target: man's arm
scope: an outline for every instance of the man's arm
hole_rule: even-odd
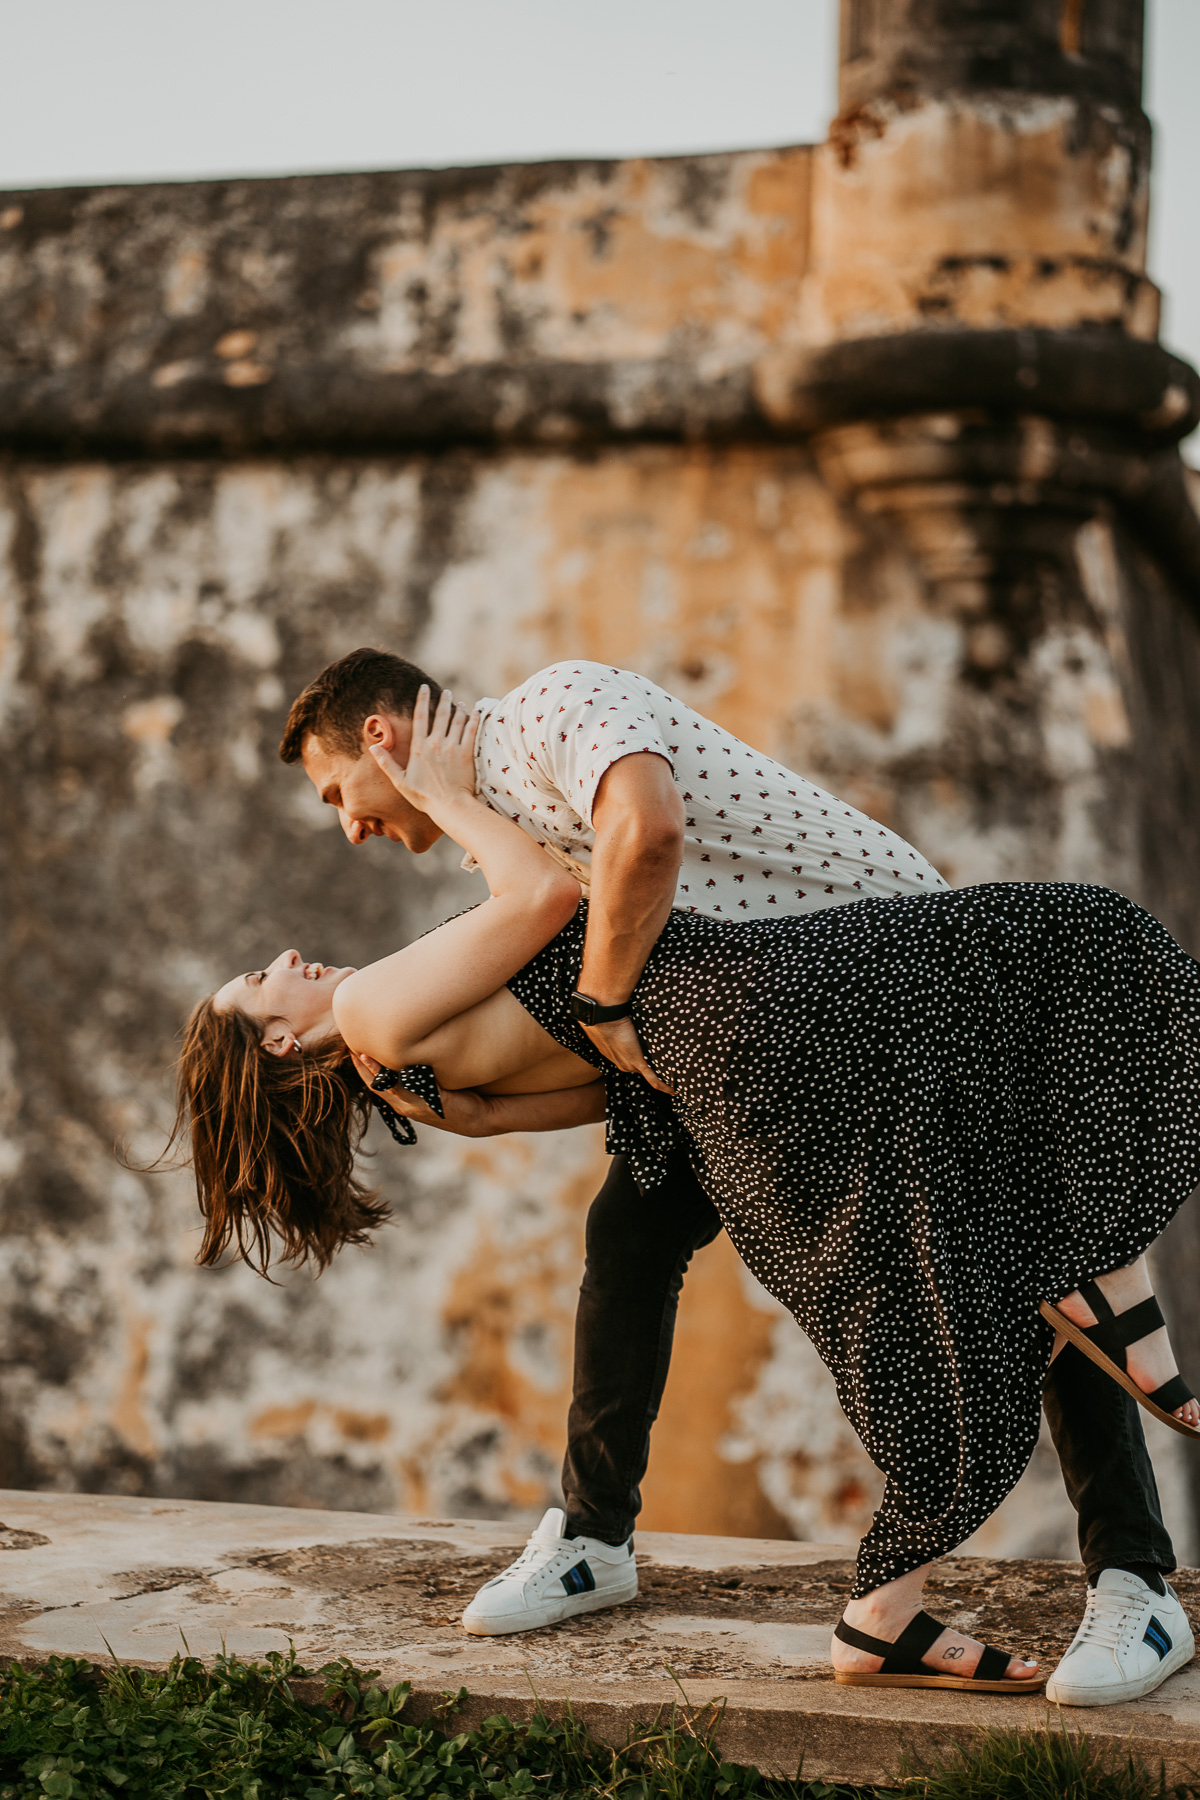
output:
[[[684,843],[684,806],[668,761],[650,752],[622,757],[608,768],[598,784],[592,811],[596,840],[592,851],[588,925],[578,989],[604,1005],[614,1005],[629,999],[673,905]],[[595,1046],[619,1068],[639,1072],[655,1089],[672,1092],[648,1065],[631,1019],[583,1028]]]
[[[440,1117],[414,1094],[398,1085],[379,1095],[392,1110],[413,1122],[465,1137],[485,1137],[519,1131],[540,1132],[565,1129],[605,1119],[605,1092],[603,1078],[578,1087],[533,1094],[488,1095],[472,1090],[439,1090],[445,1117]],[[355,1054],[354,1063],[367,1086],[378,1072],[380,1064]]]

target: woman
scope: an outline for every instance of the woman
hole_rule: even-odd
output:
[[[487,875],[491,899],[364,971],[302,963],[294,950],[230,982],[193,1014],[181,1063],[181,1123],[188,1115],[206,1231],[201,1260],[213,1262],[232,1244],[265,1267],[273,1231],[289,1256],[326,1262],[341,1243],[363,1241],[382,1211],[353,1175],[352,1154],[370,1102],[351,1075],[352,1057],[438,1102],[438,1090],[535,1093],[591,1083],[607,1111],[610,1147],[627,1151],[652,1203],[658,1162],[680,1137],[747,1265],[792,1311],[831,1368],[844,1409],[888,1480],[883,1503],[860,1548],[856,1585],[833,1650],[839,1680],[1029,1691],[1037,1668],[957,1636],[918,1610],[928,1564],[966,1540],[1014,1486],[1037,1442],[1041,1388],[1054,1337],[1038,1308],[1192,1435],[1200,1408],[1177,1381],[1165,1332],[1154,1320],[1142,1254],[1200,1178],[1200,969],[1147,914],[1114,893],[1064,884],[1016,884],[851,905],[804,917],[731,923],[673,912],[635,993],[634,1024],[672,1101],[602,1061],[567,1013],[583,947],[578,886],[528,836],[473,797],[474,721],[444,698],[432,725],[419,702],[407,770],[387,769],[404,795],[468,850]]]

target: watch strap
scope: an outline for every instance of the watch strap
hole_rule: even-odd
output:
[[[610,1022],[629,1016],[632,1004],[630,1000],[610,1006],[602,1005],[592,997],[577,991],[570,996],[569,1008],[574,1018],[584,1025],[595,1025]]]

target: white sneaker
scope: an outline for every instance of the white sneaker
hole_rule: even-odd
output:
[[[564,1538],[565,1515],[561,1507],[548,1509],[519,1558],[499,1575],[486,1583],[469,1603],[461,1619],[467,1632],[478,1635],[500,1635],[534,1629],[577,1615],[621,1604],[636,1597],[638,1586],[632,1540],[618,1547],[587,1537]]]
[[[1046,1698],[1053,1703],[1076,1706],[1097,1706],[1144,1697],[1192,1659],[1195,1647],[1191,1627],[1174,1590],[1167,1584],[1166,1596],[1160,1596],[1138,1576],[1120,1569],[1102,1570],[1095,1587],[1089,1588],[1085,1615],[1073,1641],[1046,1684]]]

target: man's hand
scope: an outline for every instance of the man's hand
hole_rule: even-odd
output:
[[[653,1088],[667,1095],[673,1095],[674,1091],[653,1070],[648,1063],[631,1019],[625,1018],[598,1025],[581,1027],[598,1050],[621,1070],[640,1074]]]

